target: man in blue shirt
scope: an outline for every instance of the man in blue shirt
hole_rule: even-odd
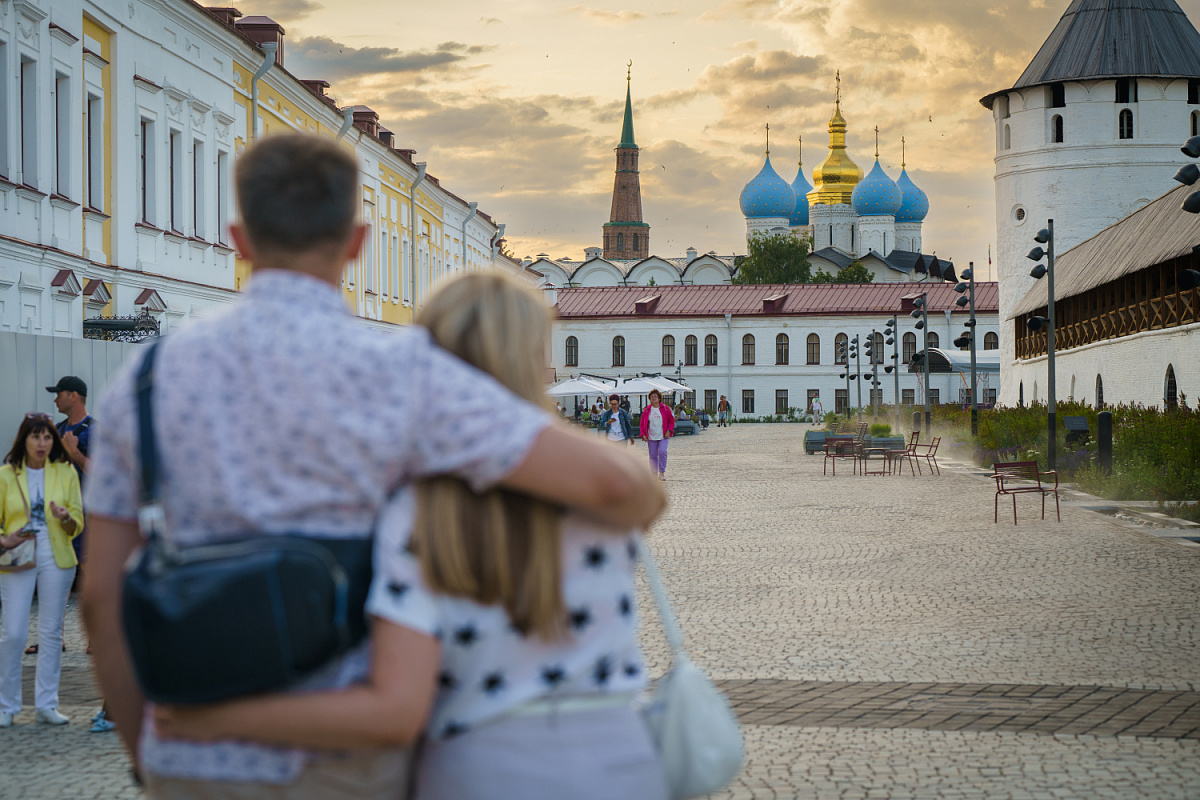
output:
[[[68,454],[78,473],[82,484],[88,469],[88,457],[90,441],[90,430],[93,420],[87,410],[87,385],[83,380],[75,376],[64,376],[56,385],[45,388],[55,396],[54,403],[59,412],[66,415],[66,419],[58,424],[57,428]]]

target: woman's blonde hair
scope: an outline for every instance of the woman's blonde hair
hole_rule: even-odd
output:
[[[557,506],[523,495],[496,488],[478,495],[458,478],[442,476],[417,482],[417,514],[411,543],[430,586],[435,591],[505,608],[514,626],[524,634],[534,632],[547,640],[562,634],[566,612],[561,589],[561,511]],[[545,358],[550,320],[549,309],[536,291],[499,272],[475,272],[445,282],[417,313],[416,322],[428,329],[437,344],[482,371],[489,373],[518,397],[542,407],[550,407],[544,388]],[[503,425],[504,409],[497,409],[495,424]]]

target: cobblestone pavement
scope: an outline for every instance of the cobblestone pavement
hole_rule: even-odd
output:
[[[1200,788],[1200,548],[1180,545],[1085,509],[1095,499],[1066,493],[1060,523],[1041,520],[1037,498],[1018,497],[1019,525],[987,519],[993,486],[973,467],[945,463],[941,477],[821,475],[821,457],[803,455],[803,425],[745,425],[672,441],[668,476],[673,508],[650,536],[694,657],[728,693],[743,721],[749,757],[741,776],[720,798],[1199,798]],[[0,732],[0,798],[135,798],[114,735],[86,733],[86,722],[97,706],[74,610],[70,611],[62,706],[73,722],[63,730],[34,725],[27,710],[13,730]],[[669,659],[646,594],[642,593],[647,656],[653,671],[661,675]],[[33,657],[26,657],[26,684],[32,684]]]

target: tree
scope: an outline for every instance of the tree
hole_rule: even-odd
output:
[[[861,262],[856,260],[849,265],[838,270],[835,276],[819,268],[817,272],[812,279],[812,283],[869,283],[873,281],[873,275]]]
[[[811,267],[807,259],[809,244],[808,240],[798,238],[789,233],[772,233],[756,232],[748,239],[748,255],[742,260],[732,283],[741,285],[758,284],[794,284],[811,282]]]

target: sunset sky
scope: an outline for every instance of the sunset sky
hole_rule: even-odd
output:
[[[805,176],[825,157],[836,70],[840,69],[850,156],[867,172],[873,163],[875,125],[880,129],[881,163],[894,179],[900,171],[900,136],[906,136],[908,172],[930,197],[931,210],[924,227],[924,250],[961,262],[986,262],[988,242],[994,242],[993,138],[990,114],[977,101],[983,94],[1011,86],[1068,5],[1068,0],[1017,0],[1003,4],[963,0],[691,0],[580,4],[571,0],[465,0],[425,4],[374,0],[246,0],[237,5],[246,14],[266,14],[285,24],[287,68],[299,77],[328,79],[339,103],[369,104],[396,135],[397,146],[414,148],[446,186],[505,224],[514,254],[580,258],[585,246],[599,245],[601,225],[607,220],[624,97],[626,60],[632,60],[635,133],[640,146],[644,220],[651,225],[651,253],[680,257],[688,246],[724,254],[744,252],[745,226],[737,204],[741,188],[762,166],[764,123],[771,126],[771,162],[789,184],[796,174],[797,137],[803,134]],[[1180,3],[1195,21],[1200,0]]]

